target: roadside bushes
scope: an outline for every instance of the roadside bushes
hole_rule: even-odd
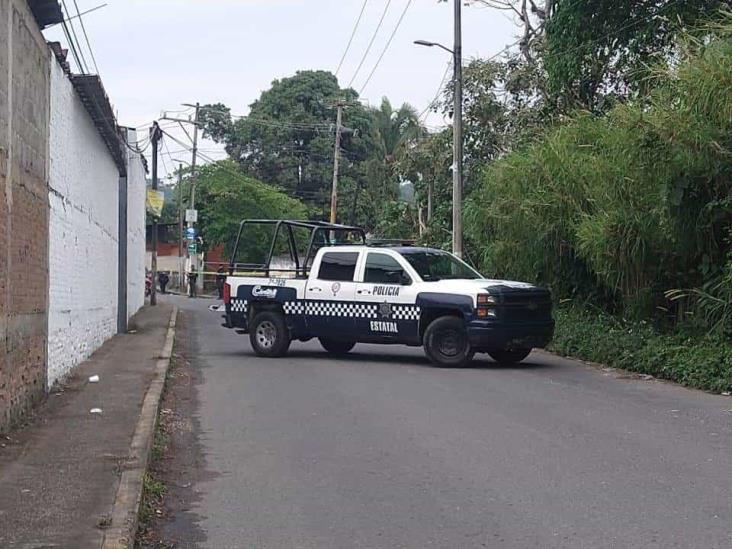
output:
[[[732,392],[732,341],[721,335],[706,335],[702,337],[681,332],[669,335],[659,334],[647,321],[627,321],[607,314],[599,310],[565,306],[556,310],[557,327],[555,337],[549,349],[559,354],[577,357],[634,372],[649,374],[659,378],[675,381],[690,387],[717,392]]]
[[[708,296],[724,299],[732,295],[729,256],[732,246],[732,14],[728,13],[693,37],[687,35],[678,60],[669,67],[655,71],[655,89],[648,98],[616,107],[602,117],[580,112],[549,131],[531,147],[513,153],[487,167],[466,208],[468,235],[484,273],[530,280],[550,285],[557,296],[587,299],[608,311],[637,319],[671,319],[675,323],[693,318],[703,327],[723,332],[731,330],[732,313]],[[677,289],[670,301],[665,294]]]

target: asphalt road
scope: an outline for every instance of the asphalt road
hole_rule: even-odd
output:
[[[187,330],[193,367],[200,375],[194,414],[204,458],[195,478],[190,512],[176,519],[180,544],[219,548],[535,548],[732,548],[732,399],[689,390],[661,382],[639,380],[542,353],[534,353],[524,364],[505,369],[482,357],[473,367],[454,370],[431,367],[418,348],[358,345],[347,359],[332,359],[314,342],[293,344],[288,358],[271,360],[254,357],[246,337],[220,327],[220,316],[206,309],[213,301],[173,298],[187,314]],[[192,525],[199,537],[185,539]]]

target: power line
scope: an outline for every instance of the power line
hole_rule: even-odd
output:
[[[359,95],[363,92],[373,76],[383,58],[387,52],[395,36],[398,31],[407,12],[412,3],[412,0],[408,0],[402,13],[395,27],[377,61],[369,75],[359,91]]]
[[[452,66],[452,62],[448,62],[440,84],[434,98],[420,114],[418,119],[422,121],[429,111],[437,102],[447,82],[449,71]],[[495,54],[481,61],[489,62],[494,60],[506,52],[511,48],[519,43],[519,40],[506,46]]]
[[[430,109],[436,104],[442,92],[448,77],[449,73],[452,64],[453,63],[449,62],[446,64],[446,68],[435,95],[433,99],[427,106],[420,114],[418,119],[421,123],[424,117],[425,118]]]
[[[337,76],[349,51],[358,28],[360,23],[366,7],[368,3],[368,0],[364,0],[362,7],[349,39],[348,43],[335,72],[336,77]]]
[[[83,66],[84,67],[80,66],[80,70],[85,74],[90,74],[86,60],[80,47],[78,49],[78,54],[83,62]],[[78,46],[80,43],[74,26],[73,21],[69,20],[68,25],[71,29],[71,33],[74,39],[74,43]],[[62,4],[68,18],[70,17],[71,13],[66,4],[66,0],[62,0]],[[66,27],[66,23],[64,21],[63,25]],[[77,62],[78,65],[78,59]]]
[[[73,57],[80,71],[84,72],[79,54],[73,41],[69,30],[65,20],[61,22],[63,31],[68,43]]]
[[[90,54],[97,74],[99,75],[100,72],[92,49],[91,45],[83,20],[82,15],[79,9],[78,5],[77,0],[73,0],[74,4],[82,31],[85,38],[88,49]]]
[[[350,88],[357,77],[368,55],[383,24],[386,15],[390,6],[392,0],[387,0],[385,7],[383,11],[380,19],[363,56],[356,70],[347,87]]]

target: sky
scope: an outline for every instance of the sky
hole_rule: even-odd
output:
[[[102,80],[121,125],[145,128],[167,111],[169,116],[187,118],[190,112],[181,103],[225,103],[235,114],[246,115],[249,107],[274,80],[293,75],[296,71],[312,69],[336,70],[363,5],[363,0],[62,0],[74,15],[77,4],[81,13],[107,2],[106,6],[82,17]],[[392,43],[361,96],[375,106],[387,95],[395,106],[407,101],[421,112],[432,102],[443,78],[450,55],[441,49],[413,45],[419,39],[440,42],[452,48],[453,34],[453,5],[432,0],[412,0]],[[351,85],[360,90],[386,44],[409,0],[367,0],[364,14],[338,76],[341,86]],[[463,8],[463,58],[492,56],[516,40],[517,26],[504,12],[474,5]],[[173,170],[171,158],[190,159],[184,147],[168,139],[162,174]],[[352,79],[388,2],[389,6],[382,26],[359,73]],[[217,159],[225,156],[218,145],[205,141],[200,145],[204,155]],[[80,25],[74,20],[76,32],[89,66],[94,67]],[[67,43],[60,25],[43,32],[48,39]],[[427,116],[426,123],[435,127],[445,123],[437,113]],[[181,142],[187,139],[181,128],[168,128]]]

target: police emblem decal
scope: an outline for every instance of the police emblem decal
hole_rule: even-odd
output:
[[[379,313],[382,318],[388,318],[391,316],[392,312],[392,305],[386,302],[384,302],[379,305]]]
[[[338,282],[334,282],[331,287],[332,292],[334,297],[337,296],[337,295],[341,288],[341,284]]]

